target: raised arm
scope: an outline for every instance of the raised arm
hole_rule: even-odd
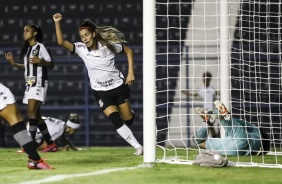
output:
[[[62,15],[59,13],[57,13],[53,15],[53,19],[55,23],[56,34],[58,45],[62,46],[67,49],[71,52],[73,52],[74,48],[74,45],[68,41],[66,40],[64,40],[63,35],[60,24],[60,22],[62,19]]]
[[[124,46],[124,53],[126,54],[128,62],[128,74],[126,80],[126,84],[131,85],[133,84],[131,83],[133,83],[135,79],[134,74],[134,68],[133,53],[132,49],[130,47]]]
[[[25,69],[25,68],[24,64],[16,63],[15,63],[12,53],[8,52],[6,54],[5,52],[5,57],[6,59],[11,65],[20,69]]]

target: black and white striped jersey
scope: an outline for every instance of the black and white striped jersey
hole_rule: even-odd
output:
[[[33,86],[37,85],[41,85],[41,87],[44,87],[45,81],[48,81],[48,73],[47,68],[43,66],[40,64],[33,64],[28,62],[28,58],[32,58],[33,56],[37,56],[38,58],[43,59],[47,62],[49,62],[53,61],[52,58],[50,51],[44,44],[37,42],[38,43],[34,45],[29,47],[27,52],[24,58],[25,72],[25,77],[27,81],[27,78],[31,78],[35,79],[35,83],[34,81]]]
[[[115,53],[110,50],[105,46],[103,46],[98,41],[98,49],[96,50],[92,50],[88,49],[84,43],[80,42],[76,42],[75,44],[74,42],[74,51],[72,51],[78,55],[78,56],[82,58],[88,71],[88,75],[90,80],[91,86],[91,88],[97,91],[107,91],[115,88],[123,84],[124,82],[124,77],[122,73],[116,68],[115,63]],[[118,53],[122,52],[124,47],[120,44],[116,44],[112,43]]]

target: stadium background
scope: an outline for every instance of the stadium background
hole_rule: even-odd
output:
[[[4,52],[11,51],[19,62],[20,49],[23,42],[23,27],[28,23],[33,22],[42,28],[44,35],[44,43],[50,48],[55,64],[54,70],[49,71],[49,85],[46,103],[41,107],[43,116],[49,116],[66,120],[71,112],[79,113],[78,114],[83,126],[77,134],[70,138],[73,143],[80,146],[113,145],[128,145],[116,132],[110,121],[106,119],[98,106],[90,88],[87,74],[85,69],[84,64],[80,58],[67,52],[64,48],[57,47],[53,18],[53,14],[59,12],[63,14],[62,28],[65,38],[72,42],[80,41],[78,33],[78,28],[85,18],[90,18],[98,25],[114,26],[123,32],[128,41],[128,45],[133,48],[135,57],[135,73],[136,81],[132,88],[132,105],[136,115],[136,119],[132,130],[138,140],[142,143],[142,110],[143,112],[142,102],[142,0],[125,0],[121,1],[111,0],[104,1],[100,0],[93,1],[89,0],[78,1],[74,0],[69,0],[63,3],[55,0],[48,1],[34,0],[25,1],[17,0],[2,0],[0,7],[0,28],[1,32],[0,37],[1,73],[0,79],[14,94],[23,114],[26,115],[26,106],[22,104],[22,99],[25,88],[23,74],[23,70],[19,70],[9,65],[4,56]],[[5,141],[7,147],[14,146],[18,146],[12,137],[7,122],[4,127],[5,129]],[[125,56],[118,56],[116,62],[118,67],[127,76],[127,61]],[[3,139],[3,131],[1,134]]]
[[[83,146],[121,146],[127,144],[116,132],[109,120],[104,117],[96,102],[89,86],[87,74],[83,63],[80,58],[71,54],[64,49],[59,47],[56,42],[54,23],[52,18],[53,14],[59,12],[63,14],[62,28],[65,38],[72,42],[80,41],[78,34],[78,27],[85,18],[91,18],[96,24],[114,26],[124,33],[129,45],[134,50],[136,83],[132,86],[132,105],[136,115],[135,122],[132,130],[138,141],[143,142],[143,108],[143,91],[142,84],[143,73],[142,62],[147,62],[142,60],[142,24],[147,22],[142,19],[142,0],[109,0],[105,1],[99,0],[94,1],[88,0],[77,1],[71,0],[63,3],[53,0],[46,1],[38,0],[30,0],[26,1],[16,0],[1,0],[0,9],[0,46],[1,66],[0,81],[10,88],[15,96],[23,114],[26,114],[26,107],[21,103],[25,87],[23,76],[23,72],[10,66],[4,57],[4,52],[11,51],[18,59],[20,48],[23,42],[22,34],[24,25],[32,21],[42,27],[44,34],[44,41],[51,50],[55,63],[55,69],[49,72],[49,86],[46,103],[42,107],[42,115],[49,116],[66,120],[71,112],[77,112],[82,123],[81,131],[69,139],[76,145]],[[274,42],[280,38],[275,33],[281,29],[279,24],[268,24],[258,21],[255,30],[251,20],[246,16],[252,7],[247,1],[241,1],[241,16],[237,20],[232,46],[231,61],[233,65],[242,60],[255,61],[256,54],[243,54],[247,51],[251,52],[260,50],[261,52],[271,49],[272,53],[278,53],[279,44],[273,44],[270,49],[267,44],[255,44],[250,46],[250,42],[255,36],[259,43],[263,43],[266,39]],[[189,20],[188,16],[179,17],[179,11],[184,12],[190,15],[193,0],[182,0],[183,4],[172,6],[167,10],[164,5],[158,4],[157,15],[173,15],[168,17],[156,16],[157,28],[165,28],[157,30],[157,52],[166,52],[179,53],[183,43],[177,40],[185,40],[185,29],[179,31],[178,27],[184,27],[188,25]],[[173,67],[157,68],[157,78],[170,77],[169,81],[164,80],[155,82],[158,90],[175,89],[179,70],[180,54],[157,55],[157,63],[166,62]],[[245,105],[251,111],[254,105],[245,103],[251,95],[243,95],[249,90],[240,90],[241,86],[250,89],[255,88],[249,85],[249,81],[242,81],[239,77],[245,71],[233,70],[231,83],[232,87],[232,108],[233,115],[242,114],[240,106]],[[171,90],[157,96],[157,104],[173,101],[175,90]],[[117,66],[126,76],[127,68],[127,62],[125,56],[118,56],[116,60]],[[262,95],[259,102],[282,102],[279,95]],[[5,124],[5,134],[6,146],[17,146],[9,131],[8,125]],[[269,118],[269,111],[279,114],[279,108],[273,106],[272,110],[262,105],[260,113],[266,112],[265,121]],[[156,109],[159,116],[170,114],[171,106]],[[158,130],[167,125],[167,116],[157,119]],[[264,61],[270,59],[279,62],[276,54],[269,54],[267,58],[260,55],[259,60]],[[276,89],[281,90],[281,86],[271,85],[262,85],[258,87],[263,90]],[[279,6],[272,5],[271,12],[275,14],[280,12]],[[272,67],[268,73],[277,74],[278,68]],[[165,133],[160,132],[157,137],[161,140],[166,138]],[[243,75],[252,80],[253,72],[248,72]],[[246,120],[256,121],[257,116],[247,116]],[[263,13],[265,8],[262,4],[257,4]],[[271,121],[280,122],[277,116]],[[157,0],[157,2],[168,2],[165,0]],[[169,2],[180,2],[177,0],[170,0]],[[267,26],[273,29],[262,29]],[[254,68],[251,66],[248,71]],[[273,76],[274,79],[280,76]],[[270,22],[279,22],[275,20]],[[169,25],[170,29],[166,29]]]

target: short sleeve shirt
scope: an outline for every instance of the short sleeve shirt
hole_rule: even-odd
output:
[[[115,53],[110,50],[105,46],[98,42],[97,50],[92,50],[88,49],[84,43],[80,42],[76,42],[74,45],[74,53],[78,55],[84,62],[87,69],[92,89],[98,91],[107,91],[118,87],[124,83],[124,77],[122,73],[116,68],[115,63]],[[118,53],[123,51],[123,46],[120,44],[116,44],[112,43]]]
[[[44,120],[46,124],[50,135],[52,139],[53,140],[55,141],[56,140],[62,136],[66,128],[66,122],[62,121],[62,120],[50,117],[48,117]],[[36,139],[41,139],[43,138],[42,134],[41,134],[39,129],[37,129]]]
[[[198,95],[203,99],[204,103],[204,108],[205,110],[209,110],[213,109],[213,104],[216,93],[216,91],[214,87],[210,86],[206,88],[204,87],[202,87],[202,88],[198,90]]]
[[[30,77],[35,77],[35,81],[38,83],[39,82],[43,85],[46,80],[48,80],[48,77],[47,68],[44,67],[40,64],[33,64],[29,62],[28,63],[28,58],[32,58],[33,56],[37,56],[38,58],[43,59],[47,62],[52,62],[52,59],[50,51],[46,47],[44,44],[37,42],[35,45],[28,47],[28,50],[24,58],[25,72],[25,78]]]

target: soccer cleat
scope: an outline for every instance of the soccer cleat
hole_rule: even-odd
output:
[[[229,121],[231,118],[230,114],[226,107],[225,106],[222,102],[216,100],[214,103],[214,106],[223,117],[225,120]]]
[[[136,147],[134,154],[135,155],[140,156],[138,155],[143,155],[143,147],[141,146],[137,148]]]
[[[49,165],[42,159],[41,159],[37,161],[35,161],[31,159],[29,159],[28,162],[27,167],[30,169],[36,169],[49,170],[56,169],[54,168]]]
[[[54,152],[58,151],[58,146],[54,143],[50,145],[49,145],[45,148],[42,150],[40,151],[43,152]]]

